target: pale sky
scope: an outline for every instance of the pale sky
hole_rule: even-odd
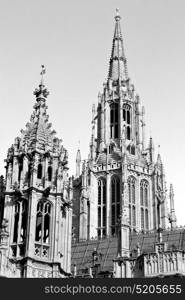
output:
[[[185,149],[185,120],[184,116],[185,104],[185,4],[184,0],[69,0],[65,1],[61,0],[0,0],[0,174],[4,174],[4,161],[8,149],[29,120],[35,101],[33,90],[38,86],[40,78],[40,67],[43,63],[47,68],[46,84],[50,93],[47,101],[50,120],[59,137],[63,139],[64,145],[69,152],[71,175],[75,170],[75,158],[79,139],[83,159],[87,158],[88,154],[91,128],[91,111],[92,103],[97,103],[97,96],[107,75],[113,35],[115,10],[118,6],[122,17],[121,22],[129,75],[146,110],[146,131],[148,140],[150,135],[153,136],[157,155],[157,146],[160,145],[160,151],[166,173],[167,184],[174,183],[176,213],[178,220],[178,224],[184,225],[185,196],[184,187]]]

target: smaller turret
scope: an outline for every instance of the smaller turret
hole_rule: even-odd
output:
[[[142,108],[142,114],[141,112],[142,117],[141,121],[142,133],[142,149],[144,152],[145,146],[145,109],[143,105]]]
[[[150,137],[149,142],[149,159],[152,164],[154,161],[154,145],[152,137]]]
[[[176,221],[177,221],[175,213],[174,202],[174,193],[173,186],[174,185],[170,184],[170,191],[169,195],[170,201],[170,210],[169,221],[171,225],[171,229],[174,229],[176,226]]]
[[[81,154],[80,149],[77,150],[76,161],[76,178],[78,178],[80,176],[81,172]]]

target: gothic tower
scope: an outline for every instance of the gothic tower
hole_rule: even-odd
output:
[[[167,205],[167,193],[164,168],[159,153],[156,162],[152,137],[146,145],[145,136],[145,110],[141,103],[140,99],[128,75],[127,60],[125,54],[120,23],[121,18],[117,9],[115,19],[115,27],[107,80],[103,85],[103,91],[98,94],[98,103],[97,108],[93,104],[92,113],[92,131],[89,156],[88,160],[83,163],[82,171],[79,177],[74,180],[74,209],[80,213],[74,216],[73,223],[75,228],[76,236],[79,240],[98,237],[99,239],[110,236],[121,235],[120,252],[128,253],[128,236],[130,231],[146,231],[154,229],[159,229],[163,230],[169,222],[169,217]],[[171,201],[171,221],[174,225],[175,220],[173,208],[173,201]],[[174,197],[171,192],[171,199]]]
[[[6,163],[5,196],[4,211],[1,231],[0,236],[0,275],[8,277],[65,277],[70,275],[71,253],[71,239],[72,217],[71,205],[72,197],[72,183],[68,176],[68,154],[66,149],[62,146],[62,141],[56,137],[56,132],[52,129],[52,125],[48,120],[46,100],[49,93],[46,88],[43,82],[44,66],[42,66],[41,79],[39,86],[34,92],[36,99],[33,112],[25,130],[21,130],[21,136],[16,138],[13,145],[9,148]]]

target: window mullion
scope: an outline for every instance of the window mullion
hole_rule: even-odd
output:
[[[102,236],[103,230],[102,226],[103,228],[103,183],[101,180],[101,224],[100,222],[101,228],[101,238]]]
[[[42,217],[41,230],[41,243],[43,246],[43,241],[44,235],[43,237],[44,231],[44,210],[45,206],[43,204]]]
[[[19,216],[18,227],[18,231],[17,244],[21,243],[20,242],[21,227],[22,217],[22,206],[23,202],[20,202],[20,206],[18,207],[20,207],[19,212]]]

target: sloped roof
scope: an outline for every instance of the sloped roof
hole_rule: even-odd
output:
[[[100,240],[90,240],[82,242],[77,243],[72,245],[72,271],[75,263],[77,270],[80,270],[88,268],[92,265],[92,254],[95,248],[101,256],[100,257],[98,263],[102,264],[101,265],[101,270],[104,271],[111,271],[112,269],[112,262],[114,258],[115,260],[117,253],[117,239],[118,238],[114,237],[113,238],[109,238]]]
[[[119,155],[119,154],[115,152],[111,154],[108,154],[108,158],[107,155],[103,152],[101,153],[100,153],[97,159],[97,164],[101,164],[106,165],[107,161],[108,163],[108,164],[120,161],[121,159],[121,155]]]
[[[113,271],[113,260],[117,257],[117,253],[118,237],[111,237],[113,238],[108,238],[100,240],[94,240],[82,241],[78,243],[72,243],[72,272],[75,264],[77,268],[77,270],[81,272],[83,270],[92,266],[92,254],[95,248],[101,256],[98,261],[101,266],[101,271],[105,272],[106,271]],[[134,250],[136,250],[137,245],[139,245],[141,253],[154,252],[155,245],[158,241],[158,233],[155,231],[147,234],[139,233],[140,234],[135,233],[131,233],[130,238],[130,249],[134,257]],[[174,250],[176,249],[185,251],[185,229],[183,228],[181,229],[179,228],[172,231],[171,230],[167,230],[163,232],[163,242],[167,242],[167,250]]]
[[[141,251],[142,252],[153,252],[154,250],[155,245],[158,241],[158,236],[157,231],[146,234],[139,234],[133,233],[130,238],[130,246],[131,252],[135,248],[138,243]],[[164,231],[162,235],[162,240],[167,243],[167,250],[175,250],[173,249],[185,250],[185,230],[184,228],[180,229],[179,228],[177,229]]]

